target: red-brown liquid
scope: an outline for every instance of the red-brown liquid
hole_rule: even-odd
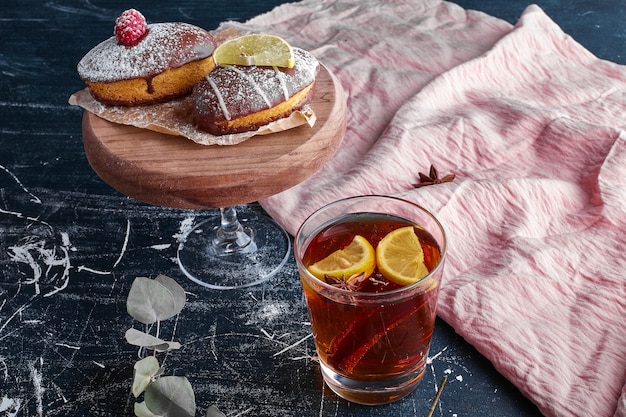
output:
[[[434,326],[438,281],[409,290],[408,294],[383,297],[382,293],[403,288],[387,280],[376,270],[369,281],[356,293],[343,292],[337,295],[335,291],[327,289],[316,290],[303,279],[303,284],[318,352],[320,359],[338,373],[354,379],[375,381],[419,369],[424,366]],[[326,227],[317,234],[306,249],[303,258],[304,266],[311,265],[336,250],[348,245],[356,234],[363,236],[376,248],[379,241],[390,231],[413,224],[402,219],[391,216],[364,214],[344,218]],[[440,250],[434,238],[425,230],[420,227],[414,227],[424,251],[426,265],[430,272],[440,262]],[[364,292],[370,293],[363,296],[358,295]]]

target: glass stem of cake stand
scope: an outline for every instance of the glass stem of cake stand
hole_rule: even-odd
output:
[[[290,238],[286,231],[269,217],[245,205],[241,206],[221,208],[218,215],[214,210],[207,212],[208,218],[197,224],[183,236],[179,243],[177,258],[181,271],[191,280],[205,287],[222,290],[244,288],[259,284],[276,274],[285,264],[290,253]]]
[[[220,208],[221,225],[215,231],[215,236],[212,241],[212,248],[217,255],[226,255],[234,253],[250,254],[255,252],[257,248],[255,241],[255,231],[253,227],[247,226],[244,227],[239,221],[235,207],[229,207],[225,208]]]

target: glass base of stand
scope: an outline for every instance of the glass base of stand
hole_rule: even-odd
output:
[[[180,268],[187,277],[198,284],[209,288],[225,290],[249,287],[264,282],[276,274],[285,264],[290,253],[290,239],[286,231],[269,217],[244,208],[239,206],[239,229],[230,233],[230,239],[224,237],[224,231],[221,226],[224,221],[220,212],[196,225],[180,241],[177,257]]]

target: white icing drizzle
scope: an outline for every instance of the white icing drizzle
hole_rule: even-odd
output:
[[[288,100],[290,96],[289,95],[288,88],[287,86],[285,77],[283,73],[275,66],[273,66],[273,68],[280,83],[284,94],[285,100]]]
[[[225,118],[228,120],[232,120],[230,114],[227,109],[222,95],[218,87],[214,81],[209,77],[207,76],[206,78],[213,90],[218,100],[220,106]]]
[[[247,74],[237,68],[233,66],[229,66],[228,68],[240,75],[242,77],[246,79],[254,88],[266,103],[268,108],[272,107],[271,101],[270,101],[265,93],[256,81],[251,77]]]

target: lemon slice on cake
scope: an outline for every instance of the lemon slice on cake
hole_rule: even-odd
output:
[[[250,34],[235,38],[227,41],[218,46],[213,53],[213,57],[216,64],[222,66],[228,65],[259,66],[272,66],[289,68],[293,68],[295,61],[293,50],[289,44],[282,38],[276,35],[264,34]]]
[[[413,226],[407,226],[395,230],[387,234],[379,243],[376,250],[376,260],[379,270],[388,280],[400,285],[409,285],[414,283],[426,276],[429,272],[424,262],[424,253],[421,245]]]
[[[376,266],[375,257],[375,251],[371,244],[362,236],[356,235],[347,247],[335,251],[326,257],[308,267],[309,272],[320,280],[324,280],[326,275],[342,279],[346,279],[356,274],[364,273],[369,277],[373,272]]]

